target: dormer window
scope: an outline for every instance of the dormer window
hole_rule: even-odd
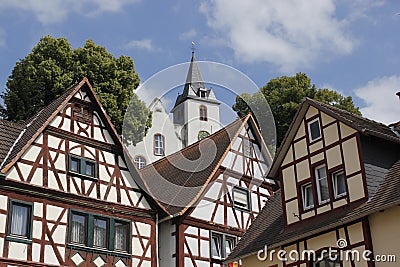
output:
[[[313,142],[321,138],[321,134],[320,123],[319,118],[316,118],[308,123],[308,129],[309,141],[312,142]]]
[[[199,108],[199,110],[200,120],[205,121],[207,121],[207,107],[203,105],[202,104]]]
[[[207,95],[207,90],[204,88],[199,88],[199,95],[201,98],[205,98]]]

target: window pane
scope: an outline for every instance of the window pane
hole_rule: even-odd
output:
[[[308,185],[303,186],[303,190],[304,206],[305,210],[307,208],[313,207],[314,205],[313,193],[311,184],[306,184]]]
[[[241,190],[237,188],[234,188],[233,191],[233,196],[234,206],[246,209],[249,209],[249,195],[247,191]]]
[[[220,236],[214,235],[212,236],[211,245],[211,249],[212,257],[222,258],[221,257],[221,245],[220,247],[221,240]]]
[[[164,155],[164,143],[163,136],[158,134],[154,136],[154,151],[155,155]]]
[[[244,156],[248,157],[252,157],[252,142],[249,140],[245,140],[243,141],[244,147]]]
[[[30,212],[31,208],[30,206],[29,206],[13,203],[12,208],[11,229],[10,231],[11,235],[16,235],[25,237],[29,237]]]
[[[320,133],[319,120],[317,120],[309,124],[309,126],[311,141],[312,141],[319,138],[320,137]]]
[[[72,157],[71,156],[71,160],[70,162],[71,166],[70,167],[70,171],[78,173],[80,173],[80,159]]]
[[[93,246],[107,248],[107,220],[98,218],[94,218],[93,238]]]
[[[233,238],[227,237],[226,236],[225,243],[225,253],[226,251],[225,257],[226,257],[231,253],[233,249],[235,244],[235,240]]]
[[[325,167],[321,167],[315,170],[317,171],[315,172],[317,181],[317,189],[319,200],[320,203],[329,200],[329,190],[328,183],[326,175],[326,169]]]
[[[135,157],[134,161],[138,169],[140,169],[144,167],[145,167],[146,163],[146,161],[143,157],[139,156],[138,156],[136,157]]]
[[[346,186],[345,184],[344,173],[342,172],[334,175],[335,194],[336,196],[340,196],[345,194],[346,192]]]
[[[86,167],[85,174],[88,176],[94,177],[95,175],[95,164],[92,162],[90,162],[86,161]]]
[[[115,238],[114,246],[115,250],[127,251],[128,250],[129,230],[129,224],[125,222],[115,222],[114,226]]]
[[[72,213],[71,220],[71,236],[70,238],[72,243],[86,244],[86,216],[78,214]]]

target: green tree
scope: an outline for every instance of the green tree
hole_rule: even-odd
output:
[[[17,62],[7,82],[5,92],[2,96],[5,104],[4,108],[0,109],[4,118],[13,121],[22,121],[27,119],[60,95],[74,84],[84,77],[88,78],[117,131],[121,133],[125,112],[132,97],[137,116],[130,116],[128,120],[132,134],[124,137],[127,144],[135,144],[142,140],[146,123],[149,112],[144,103],[135,96],[134,91],[138,86],[140,81],[138,74],[136,73],[133,60],[127,56],[114,57],[104,47],[96,45],[92,40],[87,40],[83,48],[72,49],[67,39],[46,36],[41,38],[39,42],[25,58]]]
[[[305,73],[298,73],[294,76],[284,76],[272,79],[257,93],[252,96],[248,94],[244,94],[236,98],[236,103],[232,106],[239,116],[242,116],[251,111],[247,103],[252,103],[257,102],[261,95],[267,100],[274,117],[277,134],[277,138],[276,142],[278,147],[280,145],[300,104],[305,97],[308,97],[316,100],[348,111],[361,116],[359,109],[355,107],[351,96],[345,97],[335,91],[327,89],[317,89],[315,85],[311,84],[311,80]]]

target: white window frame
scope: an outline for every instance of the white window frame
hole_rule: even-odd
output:
[[[143,156],[139,155],[134,158],[134,162],[137,168],[140,169],[146,166],[146,160]]]
[[[154,155],[159,156],[164,156],[165,154],[165,139],[163,135],[161,134],[155,134],[154,137]],[[158,141],[157,138],[160,137],[160,138]]]
[[[314,206],[314,197],[313,195],[313,200],[310,205],[307,205],[308,199],[308,195],[306,190],[309,188],[313,194],[312,182],[301,185],[302,199],[303,205],[303,209],[306,210],[312,209]]]
[[[222,260],[228,257],[229,255],[227,252],[226,247],[226,243],[228,240],[231,241],[233,246],[229,249],[233,250],[237,243],[237,237],[235,236],[222,233],[218,232],[210,231],[210,241],[211,239],[210,248],[210,252],[211,258],[216,259]],[[218,251],[220,255],[215,255],[214,256],[212,247],[214,242],[214,238],[215,239],[219,242],[216,243],[217,247],[217,251]]]
[[[342,197],[346,195],[347,195],[347,189],[345,185],[345,192],[338,194],[338,190],[337,186],[338,186],[337,180],[339,176],[339,175],[343,175],[343,179],[346,186],[346,180],[343,169],[332,174],[332,182],[334,195],[335,199]]]
[[[251,209],[251,202],[250,193],[248,189],[236,186],[232,188],[232,196],[233,206],[235,209],[239,209],[245,211],[250,211]],[[247,202],[246,206],[238,205],[235,200],[235,195],[237,194],[241,194],[246,195],[246,198]]]
[[[322,138],[321,128],[321,124],[319,118],[317,118],[312,120],[307,123],[308,133],[310,143],[318,140]],[[311,128],[311,124],[315,123],[313,122],[317,122],[318,124],[319,132],[319,136],[315,138],[312,138]]]
[[[324,204],[330,201],[329,190],[328,175],[326,165],[322,165],[315,167],[314,171],[316,182],[317,191],[318,201],[319,204]],[[326,182],[328,186],[328,199],[322,200],[321,190],[321,186],[320,181],[324,179],[326,179]],[[319,169],[323,169],[324,167],[326,176],[324,177],[319,177],[318,172]]]

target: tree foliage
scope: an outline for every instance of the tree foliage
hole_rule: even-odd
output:
[[[270,107],[274,117],[277,134],[277,147],[281,144],[283,138],[290,125],[293,118],[300,104],[305,97],[311,98],[321,102],[326,103],[331,105],[358,115],[361,115],[359,108],[355,107],[351,96],[345,97],[335,91],[328,89],[317,89],[315,85],[311,84],[311,80],[305,73],[298,73],[294,76],[284,76],[272,79],[254,95],[244,94],[236,98],[236,103],[232,106],[239,116],[243,116],[252,110],[249,107],[248,103],[255,103],[260,102],[260,97],[265,97]]]
[[[67,39],[44,36],[25,58],[17,62],[7,82],[5,92],[2,96],[5,106],[1,111],[4,118],[13,121],[21,121],[27,119],[60,95],[84,77],[88,78],[93,88],[118,132],[121,133],[124,116],[132,97],[136,96],[133,91],[138,87],[140,80],[138,74],[136,73],[133,60],[127,56],[121,56],[117,58],[107,51],[105,47],[96,45],[92,40],[87,40],[83,48],[72,49]],[[133,131],[137,133],[125,137],[125,142],[135,144],[143,138],[144,130],[149,112],[144,103],[136,97],[132,100],[138,115],[128,119]]]

